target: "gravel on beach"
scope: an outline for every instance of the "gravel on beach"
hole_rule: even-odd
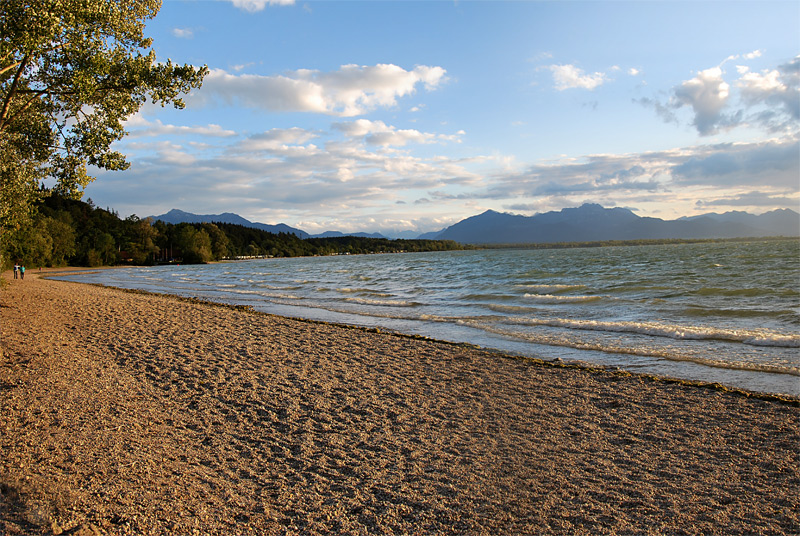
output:
[[[278,317],[231,306],[45,279],[30,271],[24,281],[9,278],[0,299],[0,535],[35,534],[226,534],[480,535],[501,534],[800,534],[800,411],[798,401],[613,371],[558,365],[494,353],[482,349],[379,331]]]

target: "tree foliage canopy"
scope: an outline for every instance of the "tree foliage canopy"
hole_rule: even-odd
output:
[[[156,15],[161,5],[160,0],[0,0],[0,240],[5,232],[18,229],[26,219],[44,178],[56,179],[55,190],[64,195],[79,197],[83,189],[93,178],[88,175],[87,165],[110,170],[121,170],[129,167],[124,156],[110,147],[126,133],[122,123],[148,101],[183,108],[181,95],[200,85],[208,69],[157,61],[150,39],[144,36],[145,22]]]

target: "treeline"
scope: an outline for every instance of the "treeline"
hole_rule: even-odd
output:
[[[73,265],[78,266],[99,266],[124,264],[147,265],[170,262],[201,263],[241,257],[280,257],[457,250],[465,248],[453,241],[419,240],[398,240],[347,236],[341,237],[302,239],[291,233],[276,234],[253,228],[224,223],[192,223],[170,224],[159,221],[154,223],[134,216],[122,219],[116,212],[95,207],[91,201],[83,202],[51,194],[42,201],[32,225],[14,234],[5,244],[7,260],[24,262],[28,267]]]

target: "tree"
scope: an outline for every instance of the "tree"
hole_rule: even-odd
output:
[[[8,252],[13,260],[17,260],[24,263],[30,267],[39,267],[51,264],[53,245],[53,240],[44,225],[36,225],[26,228],[21,234],[21,240],[15,243],[13,249]]]
[[[216,224],[212,223],[202,223],[201,228],[209,235],[211,242],[211,252],[213,260],[221,260],[229,255],[230,240]]]
[[[67,261],[75,252],[75,232],[70,222],[49,218],[44,218],[41,223],[52,241],[52,247],[49,261],[52,265],[57,266],[64,265]]]
[[[122,154],[111,149],[111,144],[124,136],[123,121],[135,113],[148,99],[163,106],[170,103],[180,110],[184,105],[179,96],[201,85],[208,68],[157,62],[151,39],[144,37],[145,22],[156,15],[161,5],[160,0],[0,0],[0,257],[7,244],[8,235],[30,224],[33,202],[43,194],[42,183],[48,177],[56,180],[55,190],[64,195],[79,198],[83,190],[93,179],[88,173],[87,166],[111,170],[123,170],[129,166]]]
[[[180,249],[183,262],[191,264],[206,263],[213,259],[211,238],[205,229],[196,229],[191,223],[182,223],[177,226],[175,239],[177,247]]]
[[[156,229],[152,227],[149,219],[141,220],[137,216],[133,215],[125,219],[127,230],[126,248],[134,263],[140,265],[153,264],[159,253],[159,248],[156,244],[158,237]]]

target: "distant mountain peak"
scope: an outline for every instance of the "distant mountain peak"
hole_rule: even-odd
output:
[[[187,215],[191,216],[191,214],[187,212],[174,208],[173,208],[164,215],[162,216],[171,216],[178,217],[182,216]],[[152,217],[155,218],[157,217]]]
[[[340,238],[349,237],[372,238],[387,238],[379,233],[371,233],[361,232],[349,233],[345,233],[338,231],[327,231],[321,234],[311,235],[311,238]]]

